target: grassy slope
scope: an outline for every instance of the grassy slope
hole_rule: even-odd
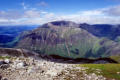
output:
[[[82,64],[77,66],[88,67],[88,69],[86,69],[86,70],[88,74],[91,73],[95,73],[99,75],[103,75],[105,77],[109,79],[113,79],[120,80],[120,64]],[[100,69],[101,70],[100,73],[97,73],[97,69]]]

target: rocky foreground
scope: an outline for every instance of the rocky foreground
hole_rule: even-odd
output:
[[[88,74],[90,75],[86,74],[85,68],[86,69],[88,68],[80,67],[76,67],[76,65],[74,64],[67,64],[51,62],[46,60],[40,59],[39,60],[31,58],[21,58],[12,57],[8,58],[4,58],[0,59],[0,80],[103,80],[107,79],[102,76],[98,76],[94,73]],[[96,71],[100,72],[99,70]]]

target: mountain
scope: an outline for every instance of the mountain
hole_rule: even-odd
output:
[[[14,37],[10,35],[0,34],[0,43],[6,43],[11,41],[15,38]]]
[[[22,48],[34,51],[40,54],[54,55],[58,55],[63,57],[76,58],[91,58],[108,57],[114,55],[119,55],[120,53],[120,45],[116,42],[109,39],[103,38],[99,38],[99,37],[94,35],[88,31],[84,29],[80,28],[79,24],[73,23],[75,22],[67,21],[54,21],[56,22],[51,22],[47,23],[36,29],[31,31],[27,32],[20,36],[20,40],[17,45],[17,48]]]
[[[29,25],[31,26],[0,26],[0,47],[11,47],[15,46],[15,45],[19,39],[19,36],[22,32],[31,30],[36,28],[38,26],[34,25],[33,26]]]
[[[21,32],[31,30],[37,28],[37,25],[23,25],[25,26],[21,25],[22,26],[18,25],[19,26],[15,25],[17,26],[0,26],[0,34],[4,34],[5,36],[5,34],[9,35],[18,36]]]
[[[114,40],[120,37],[120,25],[116,25],[104,24],[99,24],[91,25],[84,23],[85,24],[80,24],[80,28],[84,29],[96,36],[99,37],[105,37],[109,39]]]

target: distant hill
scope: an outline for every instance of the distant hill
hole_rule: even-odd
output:
[[[114,55],[120,55],[120,44],[112,40],[107,36],[109,32],[104,33],[103,36],[96,34],[94,34],[94,31],[97,30],[101,30],[101,28],[103,28],[102,30],[109,31],[109,27],[108,30],[104,30],[106,29],[103,27],[95,29],[91,29],[91,26],[90,25],[86,24],[84,24],[80,25],[70,21],[56,21],[54,22],[50,22],[46,24],[45,24],[38,28],[34,30],[27,32],[20,36],[20,40],[17,45],[18,48],[22,48],[35,51],[41,54],[54,55],[58,55],[63,57],[78,58],[91,58],[108,57]],[[92,30],[89,31],[89,27],[87,26],[90,26],[90,29]],[[99,32],[102,34],[102,31]],[[102,37],[106,37],[107,38],[102,38]]]
[[[29,25],[25,25],[27,26],[0,26],[0,34],[4,34],[5,36],[5,34],[9,35],[13,35],[16,36],[22,32],[25,31],[34,29],[38,27],[37,25],[31,25],[33,26]]]
[[[35,25],[33,26],[0,26],[0,47],[13,47],[18,40],[19,35],[22,33],[22,32],[31,30],[36,28],[38,26]]]
[[[118,38],[119,36],[120,38],[120,25],[113,25],[105,24],[101,24],[91,25],[84,23],[85,24],[80,24],[80,28],[84,29],[96,36],[99,37],[105,37],[109,39],[114,40]]]
[[[0,43],[4,43],[11,42],[14,38],[14,36],[2,34],[0,34]]]

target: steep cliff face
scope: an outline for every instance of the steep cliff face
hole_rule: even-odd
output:
[[[21,40],[18,42],[17,47],[26,49],[35,51],[41,54],[53,55],[57,55],[65,57],[78,58],[89,58],[104,57],[109,56],[113,54],[113,52],[118,52],[118,53],[115,54],[119,54],[119,48],[120,49],[118,44],[113,41],[106,39],[100,39],[83,29],[78,27],[80,26],[79,25],[73,22],[67,21],[55,21],[57,22],[52,22],[45,24],[38,28],[21,36]]]

